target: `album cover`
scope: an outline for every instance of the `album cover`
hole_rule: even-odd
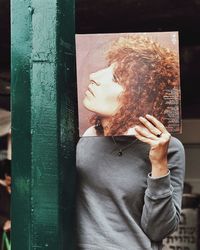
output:
[[[77,82],[78,98],[79,122],[79,136],[111,136],[134,135],[134,127],[140,123],[138,118],[147,114],[155,116],[167,129],[171,133],[181,133],[181,103],[180,80],[178,32],[149,32],[147,33],[128,33],[106,34],[76,34],[76,41]]]

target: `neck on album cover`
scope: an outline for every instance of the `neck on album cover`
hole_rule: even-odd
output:
[[[103,117],[105,118],[101,118],[101,124],[103,128],[104,134],[105,136],[109,135],[111,124],[111,119],[109,118]],[[124,134],[124,136],[129,136],[129,135],[131,136],[135,135],[135,127],[132,127],[128,129]]]
[[[110,118],[103,117],[105,118],[101,118],[101,124],[103,128],[104,134],[105,135],[107,135],[109,131],[110,125]]]

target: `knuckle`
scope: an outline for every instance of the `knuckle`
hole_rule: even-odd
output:
[[[155,130],[153,131],[155,134],[156,135],[161,134],[161,131],[157,129],[153,129]]]
[[[143,121],[144,124],[147,124],[148,122],[145,118]]]
[[[167,132],[169,140],[171,138],[171,134],[168,132]]]
[[[159,125],[161,126],[162,130],[166,130],[165,126],[163,124]]]
[[[165,136],[165,137],[168,143],[169,139],[170,141],[171,135],[168,131]]]

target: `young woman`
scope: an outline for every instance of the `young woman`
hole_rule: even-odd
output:
[[[82,137],[77,146],[77,164],[78,176],[77,199],[77,249],[92,250],[155,250],[162,249],[162,239],[171,233],[177,228],[180,218],[182,194],[185,166],[184,159],[184,150],[182,145],[177,139],[173,138],[162,123],[164,116],[162,112],[164,103],[161,98],[152,99],[155,91],[159,91],[161,97],[165,83],[172,87],[176,86],[178,79],[178,67],[176,58],[173,53],[164,49],[148,39],[139,37],[120,38],[112,47],[108,54],[109,67],[92,74],[90,78],[91,82],[85,95],[84,106],[95,113],[93,119],[94,125],[85,134],[89,133],[95,135],[108,135],[104,137]],[[134,136],[127,136],[131,131]],[[154,117],[154,110],[158,118]],[[141,104],[137,106],[139,99]],[[115,136],[121,134],[126,136]]]

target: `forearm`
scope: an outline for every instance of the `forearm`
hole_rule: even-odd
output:
[[[135,136],[141,141],[150,145],[149,156],[152,168],[147,180],[147,188],[145,192],[143,209],[141,219],[141,227],[150,239],[154,241],[160,241],[175,230],[178,225],[180,218],[182,196],[184,176],[185,166],[184,148],[178,140],[174,138],[173,139],[163,124],[154,117],[146,114],[145,118],[141,116],[139,119],[143,126],[136,126],[135,129],[136,132]]]
[[[165,176],[169,171],[168,166],[167,159],[162,160],[164,161],[156,162],[152,162],[152,168],[151,177],[156,177],[154,178]]]
[[[168,174],[160,178],[148,178],[148,187],[145,193],[143,210],[142,214],[141,223],[142,228],[151,240],[156,241],[160,241],[175,230],[179,222],[180,218],[180,212],[181,208],[180,206],[180,202],[177,201],[175,196],[174,189],[170,183],[170,171]],[[181,197],[181,189],[178,196]]]

